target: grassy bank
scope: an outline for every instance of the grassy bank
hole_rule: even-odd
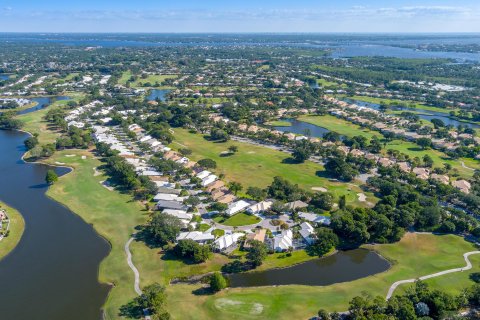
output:
[[[174,319],[305,319],[313,316],[321,307],[331,311],[343,311],[348,309],[348,301],[355,296],[360,295],[364,292],[374,295],[385,296],[391,284],[397,280],[413,278],[447,269],[463,266],[465,263],[462,256],[464,252],[475,250],[474,246],[461,238],[454,235],[440,236],[421,234],[407,234],[398,244],[366,246],[377,251],[394,264],[388,271],[359,280],[322,287],[306,286],[288,286],[234,289],[225,290],[215,295],[199,296],[192,293],[199,286],[187,285],[173,285],[168,288],[170,304],[175,305],[175,309],[171,311]],[[429,281],[433,287],[447,290],[451,292],[458,292],[465,286],[473,283],[469,278],[469,274],[480,270],[478,257],[473,256],[474,268],[466,272],[451,275],[456,282],[450,282],[446,279],[440,278],[435,281]]]
[[[301,187],[309,190],[313,187],[324,187],[336,196],[347,195],[347,202],[364,207],[365,203],[359,202],[357,193],[363,192],[359,185],[350,184],[333,181],[325,177],[325,172],[323,166],[309,161],[302,163],[294,163],[289,160],[289,155],[283,152],[264,147],[233,141],[229,141],[225,143],[219,143],[208,141],[200,134],[193,134],[184,129],[176,128],[174,131],[175,141],[171,146],[176,149],[187,147],[193,152],[190,158],[197,161],[204,158],[209,158],[215,160],[217,164],[216,174],[224,174],[227,181],[236,181],[241,183],[246,191],[248,186],[266,187],[272,183],[274,176],[280,176]],[[227,151],[230,145],[237,145],[238,152],[230,156],[221,156],[222,152]],[[367,192],[368,201],[375,201],[375,198]]]
[[[4,203],[0,201],[0,210],[5,210],[8,217],[10,221],[9,230],[9,235],[3,238],[0,242],[0,260],[10,253],[17,245],[21,238],[24,231],[25,225],[24,219],[18,211],[8,206]]]

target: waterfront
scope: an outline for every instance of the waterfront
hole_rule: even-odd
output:
[[[63,319],[96,320],[101,318],[101,308],[106,298],[109,288],[108,284],[98,284],[98,268],[101,261],[107,256],[110,249],[109,244],[95,232],[93,228],[64,206],[46,196],[47,186],[44,181],[46,172],[49,167],[45,165],[24,163],[20,158],[25,151],[23,141],[29,136],[24,133],[0,130],[0,170],[2,177],[0,184],[0,200],[17,209],[23,215],[26,225],[23,236],[16,248],[0,262],[0,282],[2,286],[2,293],[0,301],[1,319],[41,319],[58,320]],[[54,168],[59,175],[68,174],[69,168]]]

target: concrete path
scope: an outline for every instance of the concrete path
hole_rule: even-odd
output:
[[[413,279],[401,280],[394,283],[392,285],[389,289],[388,294],[387,292],[386,300],[389,300],[392,296],[397,287],[402,284],[408,283],[412,283],[418,280],[424,280],[440,276],[451,273],[460,272],[461,272],[472,269],[472,265],[469,259],[470,254],[471,255],[480,254],[480,251],[471,251],[473,252],[468,252],[463,255],[464,259],[466,262],[466,266],[464,267],[452,269],[447,270],[432,274],[420,277],[417,279]]]
[[[127,255],[127,262],[129,266],[132,270],[134,274],[135,279],[134,284],[134,289],[137,294],[141,296],[142,292],[140,288],[140,276],[138,270],[135,266],[132,261],[132,255],[130,251],[129,247],[134,238],[132,237],[126,243],[124,248]]]
[[[474,171],[475,169],[469,167],[465,165],[466,164],[462,161],[460,161],[461,164],[463,168],[468,169]]]

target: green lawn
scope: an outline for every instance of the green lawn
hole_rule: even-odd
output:
[[[323,78],[319,78],[321,79],[317,79],[317,83],[321,86],[324,87],[340,87],[344,88],[348,86],[347,85],[343,83],[342,84],[335,82],[327,80]]]
[[[449,114],[451,110],[452,111],[456,111],[459,109],[448,109],[431,106],[429,106],[419,102],[394,99],[377,98],[373,97],[363,96],[354,96],[350,97],[346,97],[350,99],[363,101],[372,103],[381,104],[379,103],[393,104],[397,103],[401,104],[414,105],[416,109],[433,111],[438,112]]]
[[[174,319],[246,319],[306,319],[312,317],[321,307],[330,311],[344,311],[348,309],[348,301],[355,296],[360,295],[364,292],[374,295],[385,296],[391,284],[398,280],[413,278],[447,269],[458,267],[466,265],[461,254],[465,252],[475,250],[474,246],[461,238],[454,235],[440,236],[421,234],[407,234],[401,242],[395,244],[366,246],[376,250],[394,264],[386,272],[355,281],[322,287],[310,286],[287,286],[252,288],[243,288],[228,289],[212,296],[198,296],[191,293],[199,286],[189,285],[173,285],[168,287],[168,295],[169,305],[175,306],[170,311]],[[480,270],[478,262],[471,271],[453,274],[445,277],[454,277],[455,283],[444,279],[430,282],[434,288],[445,289],[451,292],[458,292],[462,288],[474,283],[468,279],[469,274]],[[472,261],[479,262],[479,258],[475,257]]]
[[[222,216],[218,216],[212,219],[217,223],[229,226],[242,226],[255,224],[261,221],[261,219],[254,215],[250,215],[242,212],[234,215],[230,217],[226,218]]]
[[[92,224],[97,232],[108,240],[112,247],[111,254],[100,264],[99,278],[101,282],[114,284],[105,306],[107,319],[117,318],[119,307],[135,296],[133,288],[133,274],[126,262],[126,257],[124,251],[124,245],[134,231],[135,226],[142,224],[146,221],[147,217],[140,204],[131,200],[131,196],[114,191],[110,191],[99,183],[107,178],[102,175],[94,176],[94,168],[103,164],[86,151],[72,150],[65,150],[55,154],[49,161],[53,162],[57,161],[73,167],[74,171],[63,177],[47,191],[49,196],[65,205],[80,216],[88,223]],[[87,159],[81,159],[82,155],[86,155]],[[69,158],[65,155],[76,155]]]
[[[270,121],[265,123],[265,125],[277,127],[279,126],[284,127],[288,127],[292,125],[291,122],[287,121],[278,120],[276,121]]]
[[[11,252],[16,246],[19,242],[21,238],[24,231],[25,225],[24,219],[18,211],[12,208],[1,202],[0,203],[0,208],[5,210],[10,220],[9,231],[9,235],[3,238],[0,242],[0,260]]]
[[[170,78],[175,78],[178,76],[174,75],[163,75],[157,74],[159,75],[148,75],[147,78],[143,79],[139,76],[136,81],[130,84],[132,85],[130,86],[138,88],[140,87],[144,87],[144,84],[148,82],[151,84],[151,87],[155,87],[155,83],[158,82],[160,88],[162,85],[162,83],[165,79]],[[131,71],[127,71],[122,74],[122,75],[119,81],[119,83],[125,85],[131,77],[132,75]]]
[[[271,184],[274,176],[281,176],[293,183],[297,184],[301,187],[309,190],[313,187],[323,187],[336,196],[347,195],[347,202],[357,205],[365,205],[365,203],[359,202],[357,193],[363,192],[358,185],[332,181],[325,177],[325,172],[323,166],[309,161],[299,164],[288,161],[289,157],[286,153],[259,146],[233,141],[221,143],[207,141],[202,134],[193,134],[184,129],[176,128],[174,132],[175,141],[170,145],[175,149],[187,147],[193,152],[190,158],[197,161],[204,158],[209,158],[215,160],[217,164],[216,174],[224,174],[227,181],[236,181],[241,183],[246,191],[248,186],[266,187]],[[230,156],[222,157],[221,153],[228,150],[231,145],[238,145],[238,152]],[[368,201],[376,202],[372,194],[366,193]]]
[[[443,167],[443,163],[449,163],[453,168],[458,170],[459,174],[466,177],[471,177],[474,171],[464,168],[459,161],[463,161],[468,167],[480,169],[480,165],[479,160],[463,158],[457,160],[451,159],[441,151],[431,149],[427,150],[422,150],[416,143],[400,140],[393,140],[395,141],[388,142],[384,150],[385,151],[389,149],[397,150],[407,155],[412,158],[419,157],[421,160],[425,155],[429,155],[434,161],[434,167]],[[298,118],[298,120],[310,123],[327,129],[349,137],[359,135],[363,135],[370,139],[374,136],[381,138],[383,138],[382,134],[378,132],[366,129],[342,119],[329,115],[323,116],[302,116]]]

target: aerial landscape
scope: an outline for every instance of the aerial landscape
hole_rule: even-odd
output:
[[[378,1],[245,1],[240,3],[181,1],[174,3],[146,0],[140,4],[119,0],[68,2],[49,0],[39,3],[0,0],[0,319],[58,320],[168,319],[353,319],[480,319],[480,3],[468,0],[382,2]]]

